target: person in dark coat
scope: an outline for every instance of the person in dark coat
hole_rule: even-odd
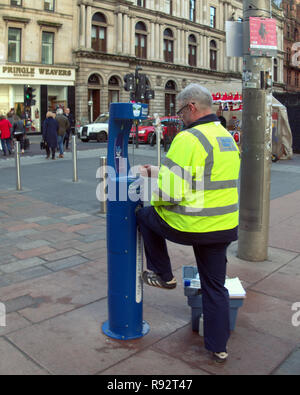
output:
[[[73,116],[70,112],[70,108],[66,108],[65,112],[64,114],[66,118],[67,116],[70,125],[68,129],[67,128],[66,133],[64,137],[64,143],[66,146],[66,150],[70,149],[69,148],[69,141],[72,130],[73,126],[74,128],[75,121]]]
[[[15,139],[20,142],[21,150],[22,154],[24,154],[24,136],[26,132],[25,126],[24,124],[24,120],[20,119],[17,115],[14,120],[13,127],[13,134],[12,134]]]
[[[55,158],[55,153],[57,145],[57,133],[59,128],[59,124],[55,118],[55,114],[49,111],[48,111],[46,115],[46,119],[43,123],[43,138],[46,143],[46,155],[47,153],[46,159],[50,159],[50,150],[51,148],[52,156],[53,161]]]

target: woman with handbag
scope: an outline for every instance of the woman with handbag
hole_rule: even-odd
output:
[[[46,159],[50,159],[50,148],[52,153],[52,158],[54,161],[55,157],[55,152],[57,145],[57,132],[59,128],[59,125],[55,118],[55,114],[50,111],[48,111],[46,115],[46,118],[43,124],[43,138],[45,142],[45,146],[47,157],[46,155]]]

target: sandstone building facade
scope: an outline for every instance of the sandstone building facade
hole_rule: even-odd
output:
[[[22,107],[24,84],[31,84],[36,90],[36,104],[31,111],[38,130],[48,108],[54,108],[59,105],[71,107],[77,118],[82,123],[93,120],[101,113],[108,111],[111,101],[129,101],[129,94],[123,88],[124,75],[135,70],[136,66],[142,66],[142,72],[147,74],[151,87],[155,92],[155,99],[150,101],[150,114],[157,112],[161,115],[175,114],[176,110],[175,95],[190,82],[198,82],[206,86],[212,92],[241,92],[242,58],[230,58],[226,56],[225,21],[230,20],[242,21],[242,0],[88,0],[0,0],[0,111],[7,111],[11,108]],[[283,63],[284,59],[282,10],[274,4],[272,14],[277,19],[278,55],[274,62],[276,73],[275,89],[283,90]]]

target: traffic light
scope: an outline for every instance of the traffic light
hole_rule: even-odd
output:
[[[143,102],[147,100],[154,99],[155,94],[154,91],[150,89],[150,81],[146,75],[138,72],[143,69],[139,65],[136,68],[135,74],[131,73],[124,76],[124,83],[125,81],[124,88],[125,90],[130,92],[130,100],[132,101]]]
[[[127,73],[124,77],[124,83],[125,81],[124,88],[127,91],[134,91],[136,87],[135,78],[134,74],[132,73],[128,74]]]
[[[26,85],[24,87],[24,105],[25,107],[29,107],[36,104],[36,101],[34,99],[35,95],[32,93],[36,90],[30,86]]]

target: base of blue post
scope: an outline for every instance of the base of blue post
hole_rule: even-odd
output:
[[[120,340],[131,340],[139,338],[144,336],[149,332],[150,328],[149,324],[145,321],[144,320],[142,326],[142,330],[141,332],[131,336],[127,336],[121,335],[110,330],[109,327],[109,321],[107,321],[102,324],[102,330],[104,334],[112,338]]]

